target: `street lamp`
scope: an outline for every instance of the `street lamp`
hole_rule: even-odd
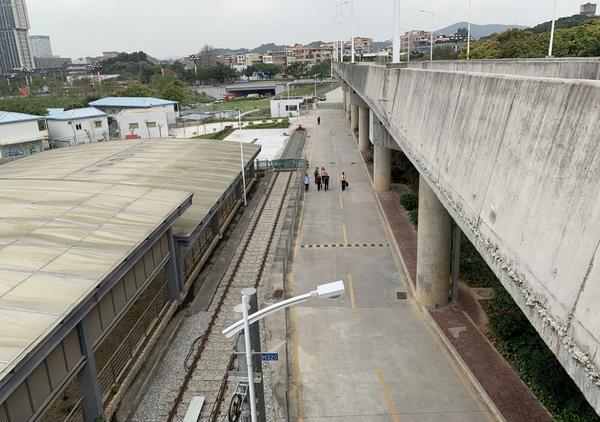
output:
[[[198,73],[197,67],[197,63],[199,59],[199,56],[195,54],[194,54],[190,56],[190,58],[193,62],[194,63],[194,67],[196,79],[197,79]]]
[[[240,146],[241,168],[242,175],[243,191],[243,201],[245,208],[247,205],[246,180],[245,177],[245,163],[243,149],[243,131],[241,117],[255,112],[259,111],[259,109],[248,111],[242,114],[241,109],[238,112],[238,121],[240,137]]]
[[[257,422],[256,400],[252,359],[252,353],[250,333],[250,325],[261,320],[267,316],[290,307],[307,301],[312,298],[336,298],[340,296],[344,293],[345,289],[343,281],[338,281],[331,283],[317,286],[316,290],[285,300],[262,309],[251,315],[248,315],[248,310],[249,296],[242,294],[242,305],[243,319],[224,329],[222,333],[226,338],[230,338],[244,329],[245,354],[246,358],[251,416],[251,422]]]
[[[433,45],[434,41],[433,37],[434,33],[434,20],[435,14],[433,10],[423,9],[419,11],[423,13],[430,14],[431,16],[431,20],[432,24],[431,29],[430,52],[430,61],[433,61]]]
[[[472,0],[469,0],[469,12],[468,17],[469,15],[468,24],[468,33],[467,38],[468,36],[467,43],[467,55],[466,59],[469,60],[470,58],[470,49],[471,33],[472,13]]]
[[[400,4],[400,0],[393,0],[393,60],[392,58],[393,63],[400,63],[400,57],[401,53],[400,51],[401,47],[400,42]]]
[[[338,24],[341,24],[343,19],[343,6],[351,3],[347,0],[345,1],[340,2],[334,7],[339,8],[339,20]],[[340,62],[342,62],[343,64],[344,59],[345,47],[345,43],[344,41],[340,41]],[[352,19],[351,21],[351,28],[352,26]],[[353,18],[353,12],[352,14],[351,18],[352,16]]]
[[[350,23],[352,40],[351,41],[351,63],[355,63],[355,44],[354,23],[354,0],[352,0],[350,7],[351,7],[351,16]]]
[[[554,3],[553,13],[553,17],[551,26],[550,41],[548,53],[548,57],[553,57],[553,52],[554,36],[555,30],[557,3],[558,5],[558,0],[555,0]]]

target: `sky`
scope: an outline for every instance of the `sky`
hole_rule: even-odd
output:
[[[74,58],[100,55],[102,51],[144,51],[157,58],[181,57],[198,51],[205,43],[214,47],[239,48],[253,48],[264,43],[288,44],[305,43],[317,40],[350,39],[352,33],[380,40],[391,39],[393,31],[392,14],[394,0],[136,0],[26,0],[31,24],[30,34],[51,36],[54,54]],[[472,0],[472,22],[479,24],[512,24],[532,26],[552,18],[554,0]],[[401,26],[406,30],[420,29],[428,30],[432,27],[431,16],[421,13],[419,9],[429,9],[435,12],[433,27],[437,29],[469,18],[468,0],[401,0]],[[568,16],[578,13],[580,4],[587,0],[558,0],[557,16]],[[334,5],[346,2],[340,8]]]

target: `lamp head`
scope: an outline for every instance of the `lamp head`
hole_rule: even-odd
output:
[[[345,291],[345,289],[343,281],[337,281],[330,283],[326,284],[317,286],[316,296],[320,298],[339,298]]]

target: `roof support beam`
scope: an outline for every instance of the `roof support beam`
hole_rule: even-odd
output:
[[[93,349],[87,330],[85,320],[82,320],[77,326],[77,331],[80,341],[82,352],[85,357],[85,363],[78,375],[79,386],[82,399],[82,407],[84,415],[86,421],[93,421],[97,420],[103,416],[103,403],[98,380],[98,376]]]

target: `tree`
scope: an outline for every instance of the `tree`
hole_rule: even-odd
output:
[[[125,90],[121,91],[119,96],[128,97],[149,97],[153,95],[153,93],[149,87],[144,85],[138,84],[129,85]]]
[[[470,57],[474,59],[513,58],[527,58],[544,57],[547,47],[539,37],[526,30],[516,29],[509,29],[486,40],[475,42],[471,45],[471,50]],[[466,53],[462,50],[459,58],[464,58]]]
[[[306,63],[304,62],[293,62],[287,67],[286,71],[287,75],[291,76],[295,78],[299,78],[305,75],[307,71],[308,67]]]
[[[454,49],[454,48],[447,46],[435,46],[433,49],[433,56],[434,60],[453,60],[457,59],[458,55],[458,54]]]
[[[468,36],[468,29],[463,27],[459,28],[458,29],[456,32],[456,35],[460,37],[466,39]]]
[[[202,48],[198,54],[198,67],[211,67],[217,65],[216,57],[217,57],[215,49],[212,46],[205,44]]]
[[[282,72],[282,68],[280,66],[273,64],[262,63],[258,63],[247,67],[244,71],[244,75],[250,77],[256,74],[260,75],[261,79],[271,79],[278,74]]]
[[[185,102],[187,98],[188,94],[187,88],[183,82],[177,80],[172,82],[163,89],[160,94],[161,98],[177,102],[181,104]]]
[[[325,60],[320,63],[315,65],[310,69],[310,73],[314,75],[316,74],[318,79],[319,78],[322,80],[330,77],[331,75],[331,60]]]

